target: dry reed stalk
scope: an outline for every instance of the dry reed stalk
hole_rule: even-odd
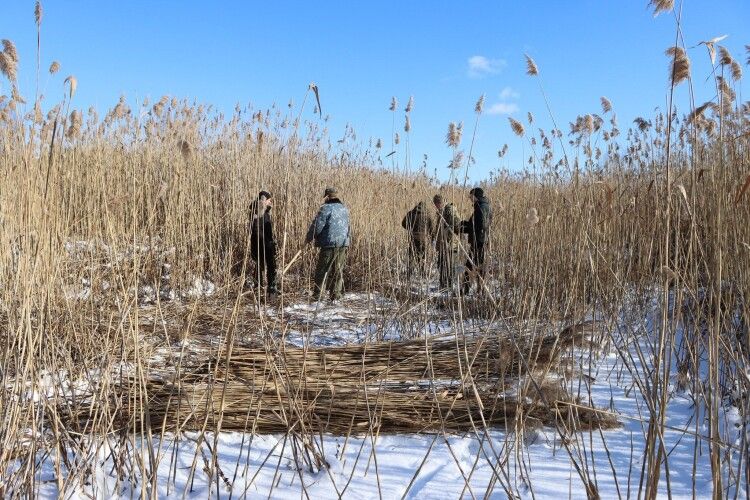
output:
[[[617,316],[625,297],[652,298],[655,284],[666,288],[673,308],[665,310],[664,361],[654,373],[640,373],[632,367],[651,353],[620,353],[647,402],[643,420],[653,424],[648,453],[634,458],[646,466],[650,452],[658,459],[665,396],[675,372],[668,356],[678,358],[680,380],[694,388],[697,409],[710,409],[712,477],[747,466],[746,459],[723,454],[730,448],[715,428],[719,409],[726,401],[746,409],[747,381],[738,370],[747,351],[749,235],[747,196],[737,196],[747,180],[747,121],[728,76],[736,77],[736,63],[715,83],[719,101],[689,110],[687,122],[678,122],[672,105],[667,116],[640,117],[632,132],[603,126],[594,115],[582,116],[580,158],[582,165],[578,187],[570,179],[578,155],[567,158],[558,126],[547,136],[523,132],[543,145],[543,154],[531,158],[537,177],[499,173],[485,189],[496,210],[489,244],[493,258],[484,288],[497,305],[470,296],[439,302],[414,298],[399,281],[406,239],[398,223],[415,199],[429,199],[438,181],[426,177],[381,172],[370,154],[347,149],[347,155],[331,155],[317,121],[301,121],[301,109],[275,118],[272,111],[245,107],[224,122],[199,106],[165,96],[141,117],[119,102],[104,121],[90,114],[73,142],[63,138],[78,119],[64,104],[45,114],[35,108],[31,122],[16,114],[21,98],[18,88],[0,103],[0,167],[5,179],[0,200],[0,282],[0,340],[3,346],[2,441],[0,467],[21,466],[5,483],[9,492],[33,494],[36,462],[43,454],[66,448],[77,456],[57,455],[58,485],[63,495],[86,477],[88,449],[74,432],[81,429],[88,437],[110,436],[124,411],[134,419],[123,426],[135,431],[166,428],[188,422],[206,430],[221,418],[221,428],[254,431],[313,422],[285,443],[307,464],[315,461],[297,441],[326,426],[315,418],[349,421],[337,429],[370,436],[404,424],[389,401],[413,404],[422,424],[441,434],[456,427],[482,437],[486,425],[532,426],[524,411],[548,419],[551,405],[527,406],[509,398],[496,408],[510,419],[488,411],[487,372],[474,371],[485,349],[464,340],[464,322],[480,321],[496,313],[532,321],[597,314]],[[279,195],[274,215],[289,242],[302,241],[307,224],[319,206],[321,189],[331,181],[340,186],[352,214],[354,235],[346,278],[348,290],[381,293],[389,311],[378,310],[381,326],[397,322],[402,332],[424,342],[431,308],[439,304],[452,314],[443,320],[459,335],[449,363],[445,346],[421,367],[438,376],[464,370],[445,396],[434,383],[432,392],[419,393],[382,382],[390,377],[415,375],[388,360],[400,353],[373,350],[372,365],[359,359],[358,373],[368,375],[369,385],[345,384],[341,395],[314,377],[305,392],[308,373],[339,381],[338,369],[320,370],[321,358],[314,349],[304,358],[291,351],[289,362],[278,360],[279,340],[260,347],[278,368],[252,389],[217,361],[197,377],[190,342],[228,332],[228,324],[270,338],[278,332],[263,311],[279,305],[253,294],[252,315],[203,313],[201,303],[220,312],[240,296],[245,277],[253,272],[246,232],[248,196],[264,187]],[[66,392],[36,407],[20,398],[42,372],[66,372],[74,380],[91,367],[137,367],[137,376],[124,372],[113,380],[89,377],[94,393],[83,397]],[[159,457],[143,456],[125,431],[115,453],[119,485],[151,472]],[[170,349],[177,384],[151,381],[149,340],[165,330],[161,343],[184,342],[177,353]],[[306,254],[284,279],[280,309],[303,300],[300,291],[309,288],[314,259]],[[486,441],[476,459],[492,465],[493,483],[513,491],[505,471],[494,466],[506,457]],[[53,439],[24,448],[17,439],[22,430],[47,425]],[[569,400],[577,395],[568,385],[563,424],[573,428],[588,417]],[[674,82],[688,81],[689,64],[677,51],[669,59]],[[0,59],[4,75],[14,82],[19,54],[5,46]],[[202,278],[216,283],[215,298],[191,298],[186,292]],[[585,464],[586,440],[576,437],[566,450],[577,464]],[[611,147],[599,163],[590,141],[606,131]],[[448,189],[462,217],[471,213],[463,190]],[[674,311],[685,312],[684,340],[675,337]],[[186,170],[178,140],[197,146]],[[213,444],[207,460],[213,479],[220,481]],[[342,396],[363,400],[367,389],[368,406],[339,405]],[[285,263],[300,249],[290,242],[279,253]],[[527,216],[533,208],[545,217],[528,230]],[[263,401],[264,406],[239,408],[241,398]],[[183,317],[169,316],[175,303],[187,304]],[[563,158],[548,146],[555,137],[562,143]],[[153,410],[164,425],[146,424],[146,416]],[[285,394],[282,404],[270,400],[269,390]],[[588,188],[597,182],[610,187],[606,194]],[[458,158],[460,129],[450,144]],[[68,101],[73,98],[75,84],[64,83]],[[703,430],[694,427],[695,443],[704,443]],[[666,454],[659,472],[676,465]],[[194,463],[199,474],[204,455],[197,450]],[[643,339],[636,330],[628,331],[628,342]],[[536,357],[526,354],[516,362],[534,364]],[[151,388],[168,401],[147,399]],[[269,417],[269,409],[283,410],[285,418]],[[581,476],[589,483],[592,473],[582,465]],[[121,407],[111,402],[113,394],[123,396]],[[204,405],[190,408],[191,396]],[[257,373],[244,365],[239,373]],[[649,341],[659,352],[659,338]]]

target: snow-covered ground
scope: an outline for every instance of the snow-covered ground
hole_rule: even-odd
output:
[[[90,480],[76,485],[70,498],[136,496],[143,492],[161,497],[218,498],[335,498],[341,495],[347,498],[505,498],[510,495],[522,498],[585,498],[587,489],[578,471],[580,467],[603,499],[642,496],[645,479],[643,456],[648,411],[633,373],[643,373],[652,367],[653,318],[648,313],[622,319],[620,333],[613,333],[610,344],[596,352],[580,349],[573,354],[584,376],[570,379],[568,391],[617,415],[623,426],[610,430],[563,434],[549,427],[519,433],[501,429],[462,435],[403,435],[317,436],[316,442],[329,466],[320,470],[298,469],[291,438],[283,435],[256,435],[237,433],[206,434],[203,441],[197,433],[135,441],[143,460],[130,477],[116,477],[113,449],[99,441],[87,452],[97,456]],[[370,340],[376,333],[383,338],[399,338],[400,332],[386,300],[351,293],[341,304],[320,303],[296,304],[266,311],[269,316],[285,315],[290,324],[285,340],[293,344],[339,345]],[[669,474],[663,466],[659,496],[675,498],[710,497],[712,484],[705,416],[689,393],[675,388],[670,395],[663,439],[667,449]],[[743,432],[747,432],[747,417],[731,406],[723,408],[723,440],[736,448],[724,448],[733,470],[725,469],[723,495],[746,497],[745,471],[736,471]],[[56,497],[55,454],[43,457],[37,473],[40,497]],[[426,329],[443,331],[450,323],[438,317]],[[76,457],[69,449],[71,464]]]

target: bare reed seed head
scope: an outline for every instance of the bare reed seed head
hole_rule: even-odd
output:
[[[584,117],[584,127],[585,131],[589,134],[592,134],[595,130],[595,126],[594,117],[590,114],[586,114]]]
[[[33,116],[33,121],[35,125],[37,125],[42,124],[44,120],[41,108],[41,101],[37,100],[34,105]]]
[[[641,117],[637,117],[634,121],[638,128],[640,132],[646,132],[650,129],[652,125],[651,121],[647,120]]]
[[[393,96],[391,102],[389,109],[390,111],[394,111],[397,109],[398,103],[398,102],[395,96]]]
[[[5,52],[0,52],[0,71],[10,82],[14,82],[17,76],[16,71],[16,66],[13,62],[8,56]]]
[[[16,48],[14,44],[11,40],[7,39],[2,39],[3,48],[3,52],[7,54],[7,55],[13,62],[17,64],[19,60]]]
[[[750,66],[750,45],[745,45],[746,54],[747,54],[746,64]]]
[[[719,46],[719,63],[722,65],[731,66],[734,61],[729,51],[723,46]]]
[[[410,122],[410,118],[408,114],[405,116],[405,120],[404,131],[407,133],[409,133],[411,128]]]
[[[11,83],[15,83],[17,79],[18,55],[15,46],[12,41],[6,39],[2,40],[3,50],[0,54],[0,71]]]
[[[650,0],[648,5],[653,8],[654,17],[658,16],[661,12],[668,12],[674,9],[674,0]]]
[[[673,86],[675,86],[689,78],[690,74],[690,63],[685,51],[682,47],[675,46],[667,49],[665,53],[672,58],[672,62],[670,66],[670,81]]]
[[[474,109],[475,113],[480,114],[482,113],[484,106],[485,100],[485,96],[483,93],[477,101]]]
[[[77,137],[80,133],[81,128],[82,124],[82,115],[80,111],[75,110],[71,113],[69,121],[70,123],[66,133],[66,137],[71,140]]]
[[[35,16],[35,21],[38,27],[42,24],[41,23],[43,15],[43,11],[42,7],[41,2],[37,0],[35,4],[35,8],[34,12]]]
[[[77,87],[77,79],[74,75],[69,75],[64,81],[65,84],[66,82],[69,86],[69,98],[72,99],[75,94]]]
[[[696,108],[688,115],[687,119],[689,123],[694,123],[701,118],[702,118],[705,111],[710,108],[715,108],[715,103],[709,101]]]
[[[409,113],[412,111],[414,103],[414,97],[412,96],[410,96],[406,106],[405,108],[405,112],[408,113]]]
[[[508,117],[508,118],[511,128],[516,135],[520,137],[523,137],[525,130],[522,124],[516,120],[511,117]]]
[[[463,163],[464,155],[463,151],[457,151],[454,155],[448,166],[449,169],[454,170],[459,169]]]
[[[719,94],[721,99],[720,104],[724,113],[730,113],[732,109],[732,105],[736,97],[736,93],[734,91],[730,86],[726,80],[726,79],[720,76],[716,77],[719,89]]]
[[[15,103],[22,104],[26,104],[25,100],[20,93],[18,89],[17,85],[13,84],[11,92],[12,101]]]
[[[526,62],[527,68],[527,75],[534,76],[538,76],[538,68],[535,62],[529,55],[525,55]]]
[[[742,78],[742,74],[743,74],[741,65],[735,59],[732,63],[731,68],[731,74],[734,81],[738,81]]]
[[[600,98],[602,110],[605,114],[611,111],[612,110],[612,106],[611,102],[607,97],[603,96]]]
[[[457,148],[459,145],[461,140],[462,130],[462,123],[457,124],[454,122],[450,122],[446,136],[446,143],[450,146],[448,147]]]
[[[60,63],[57,61],[53,61],[50,66],[49,69],[49,73],[52,75],[56,74],[59,71],[60,67]]]
[[[400,142],[400,137],[399,133],[396,132],[394,136],[394,142],[397,146]]]

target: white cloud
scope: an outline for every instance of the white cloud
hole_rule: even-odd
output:
[[[487,113],[491,115],[508,115],[519,111],[517,104],[513,103],[500,102],[492,105],[488,108]]]
[[[507,87],[503,88],[499,95],[501,100],[518,99],[520,96],[520,94],[509,86],[505,86]]]
[[[478,78],[492,74],[499,73],[507,64],[506,60],[498,59],[490,59],[481,55],[473,55],[468,60],[468,76],[472,78]]]

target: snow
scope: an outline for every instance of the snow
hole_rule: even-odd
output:
[[[106,498],[151,495],[168,498],[256,498],[338,498],[403,498],[505,498],[510,495],[522,498],[586,498],[586,489],[574,462],[584,470],[602,498],[641,496],[645,476],[643,460],[649,413],[636,374],[641,376],[653,367],[654,315],[641,313],[623,316],[611,336],[610,345],[572,351],[580,376],[567,379],[569,392],[617,415],[623,426],[612,430],[570,433],[564,436],[552,428],[530,429],[516,433],[511,429],[491,429],[459,435],[426,434],[337,436],[327,435],[314,437],[329,467],[320,470],[298,469],[291,436],[227,432],[200,434],[165,435],[162,439],[132,438],[144,461],[131,477],[117,477],[113,456],[120,452],[114,438],[92,438],[77,453],[96,456],[90,478],[79,482],[66,498]],[[321,302],[291,304],[281,309],[269,308],[264,311],[269,316],[283,315],[291,326],[284,337],[292,345],[344,345],[383,338],[398,339],[404,336],[399,322],[393,320],[393,304],[383,297],[366,294],[347,294],[340,303]],[[697,397],[679,385],[675,366],[663,437],[668,455],[669,477],[663,466],[658,497],[685,498],[710,498],[712,485],[705,410]],[[723,448],[735,468],[748,417],[727,403],[722,407],[722,438],[735,448]],[[55,468],[58,459],[55,451],[42,458],[37,474],[39,498],[55,498],[58,494]],[[43,374],[37,387],[30,388],[27,397],[37,400],[63,379],[66,374]],[[745,483],[724,467],[725,496],[746,496]],[[436,314],[423,328],[427,334],[446,331],[452,323]],[[209,295],[214,289],[205,280],[195,279],[197,295]],[[24,438],[28,441],[40,435],[30,428]],[[156,471],[153,486],[142,481]],[[75,454],[69,448],[70,463],[75,463]],[[64,387],[78,387],[65,380]]]

